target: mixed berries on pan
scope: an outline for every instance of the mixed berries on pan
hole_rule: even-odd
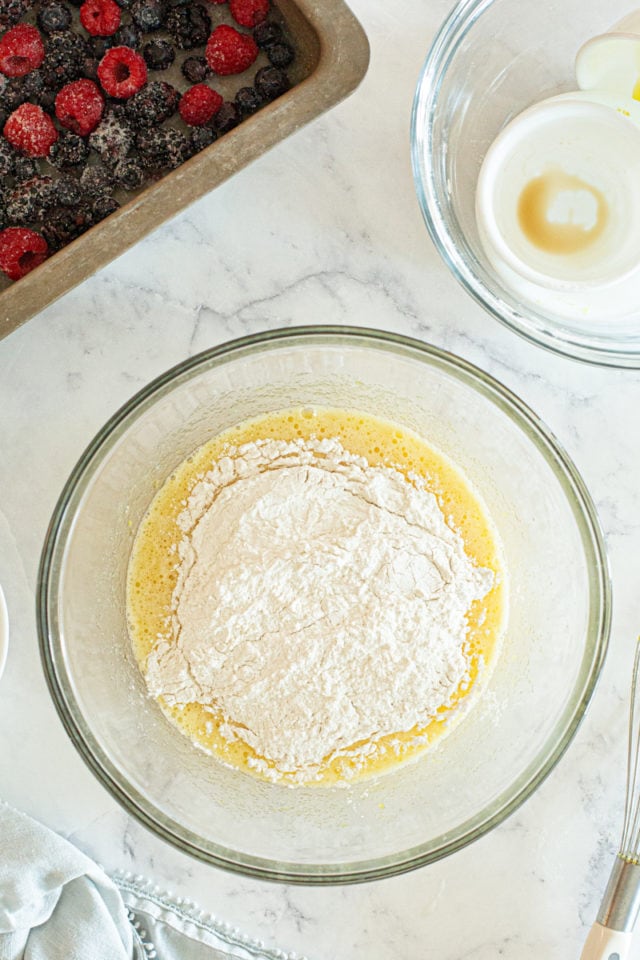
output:
[[[0,275],[18,281],[47,258],[126,203],[132,191],[138,191],[210,145],[291,86],[286,70],[296,56],[269,0],[0,0]],[[222,84],[228,100],[216,86]]]

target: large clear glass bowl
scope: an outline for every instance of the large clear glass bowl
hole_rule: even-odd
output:
[[[533,342],[575,358],[613,366],[640,367],[640,304],[634,316],[616,322],[610,319],[568,320],[553,312],[526,304],[507,288],[485,256],[480,244],[475,215],[475,192],[479,171],[487,150],[503,126],[524,109],[543,98],[577,89],[573,66],[578,48],[589,38],[604,32],[638,5],[631,0],[608,0],[602,3],[579,0],[545,0],[544,4],[519,0],[461,0],[445,20],[428,53],[415,93],[411,128],[412,158],[417,194],[430,235],[448,268],[460,283],[490,314]]]
[[[95,774],[133,816],[181,849],[218,866],[264,878],[311,883],[349,882],[387,876],[436,860],[485,833],[515,809],[554,767],[576,730],[592,692],[607,646],[610,606],[607,563],[592,503],[576,470],[551,435],[523,403],[487,375],[461,360],[416,341],[376,331],[320,327],[271,332],[225,344],[178,365],[137,394],[100,431],[70,476],[55,511],[43,551],[37,601],[42,656],[51,692],[70,737]],[[139,522],[158,487],[193,449],[240,420],[299,404],[357,408],[415,430],[459,465],[482,497],[502,539],[511,597],[504,647],[482,698],[435,750],[391,774],[347,788],[290,788],[261,782],[222,765],[192,746],[149,698],[129,644],[125,612],[125,575],[132,542]]]

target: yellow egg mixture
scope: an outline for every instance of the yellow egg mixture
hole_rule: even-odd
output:
[[[453,698],[426,727],[382,737],[371,754],[357,759],[341,756],[326,762],[312,783],[327,785],[381,774],[400,763],[417,756],[452,726],[456,706],[471,693],[481,675],[486,678],[497,653],[506,611],[506,586],[499,543],[493,525],[470,486],[452,463],[413,432],[357,411],[316,408],[285,410],[244,422],[213,438],[184,461],[157,493],[140,525],[130,559],[127,592],[128,621],[133,648],[143,674],[147,658],[159,634],[165,633],[170,622],[172,595],[177,582],[176,547],[184,535],[176,522],[192,489],[216,460],[232,447],[260,439],[286,440],[336,437],[348,452],[365,457],[371,466],[393,466],[408,477],[413,473],[425,478],[429,490],[436,495],[447,522],[462,536],[466,552],[478,565],[494,571],[494,585],[482,601],[474,602],[468,614],[467,652],[470,673]],[[218,730],[223,720],[215,707],[194,703],[180,707],[170,706],[157,697],[162,710],[194,743],[225,763],[259,777],[264,776],[249,764],[257,756],[251,747],[239,740],[230,743]],[[292,786],[298,780],[280,773],[277,779]]]

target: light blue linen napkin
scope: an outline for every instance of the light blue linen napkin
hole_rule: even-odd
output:
[[[0,802],[0,960],[230,960],[305,960],[291,953],[268,949],[200,911],[189,901],[171,899],[140,877],[124,874],[110,878],[90,859],[69,842],[29,817]]]

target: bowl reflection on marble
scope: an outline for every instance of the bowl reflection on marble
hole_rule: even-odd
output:
[[[606,650],[609,626],[609,585],[603,544],[591,501],[573,465],[533,414],[500,384],[460,359],[407,338],[365,329],[311,327],[270,332],[218,346],[170,370],[136,395],[99,432],[70,476],[55,511],[42,555],[37,602],[42,656],[52,696],[71,739],[94,773],[131,814],[180,849],[218,866],[263,878],[306,883],[354,882],[392,875],[437,860],[485,833],[520,805],[551,770],[571,740],[592,693]],[[502,650],[480,701],[434,750],[382,777],[341,788],[290,788],[258,781],[199,752],[162,714],[156,702],[149,698],[128,639],[125,605],[126,570],[133,537],[154,492],[191,451],[235,423],[276,409],[315,405],[359,409],[414,430],[458,464],[483,499],[502,540],[511,596],[508,625]]]
[[[543,5],[523,3],[519,0],[460,0],[445,20],[428,53],[415,93],[411,129],[413,170],[417,194],[430,236],[448,268],[461,285],[493,316],[529,340],[559,353],[610,366],[640,367],[640,311],[624,280],[616,288],[603,287],[594,294],[564,297],[561,304],[556,291],[546,292],[538,285],[509,282],[510,272],[494,268],[483,248],[476,220],[476,187],[484,156],[500,131],[523,110],[545,99],[577,88],[573,62],[584,41],[604,32],[633,8],[629,0],[586,4],[581,0],[550,0]]]

